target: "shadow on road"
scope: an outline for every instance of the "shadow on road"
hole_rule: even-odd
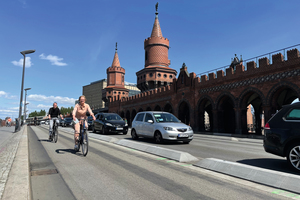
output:
[[[76,151],[73,149],[56,149],[55,152],[59,154],[64,154],[66,152],[67,153],[76,154]]]
[[[251,159],[236,161],[238,163],[244,164],[265,169],[274,170],[279,172],[290,173],[288,174],[300,175],[300,172],[297,171],[290,166],[286,160],[282,159],[263,158],[258,158],[260,159]]]

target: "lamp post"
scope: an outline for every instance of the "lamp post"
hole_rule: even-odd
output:
[[[27,111],[28,113],[27,106],[29,103],[25,103],[24,108],[24,123],[26,123],[26,117],[27,113],[26,115]],[[26,107],[26,111],[25,109]]]
[[[27,88],[23,90],[25,90],[25,98],[24,111],[24,120],[23,118],[25,124],[26,121],[26,105],[30,103],[26,103],[27,90],[30,90],[32,88]]]
[[[21,118],[22,106],[23,92],[24,80],[25,64],[25,58],[26,56],[24,55],[28,54],[33,53],[36,51],[34,50],[26,50],[21,52],[20,52],[24,57],[23,66],[22,79],[21,90],[20,103],[19,112],[19,116],[17,122],[16,121],[15,131],[19,131],[20,129],[20,122]]]

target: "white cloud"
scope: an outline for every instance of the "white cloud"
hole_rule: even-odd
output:
[[[29,68],[30,67],[34,64],[31,62],[31,58],[30,57],[26,57],[25,62],[25,67]],[[23,58],[18,61],[12,61],[12,65],[13,64],[16,66],[24,67],[23,66],[24,59]]]
[[[62,66],[66,66],[68,64],[66,63],[60,62],[64,59],[62,58],[60,58],[56,56],[51,55],[51,54],[47,56],[46,56],[43,54],[42,54],[38,57],[40,57],[40,59],[48,60],[50,61],[52,65]]]
[[[42,101],[47,103],[51,103],[51,105],[55,102],[57,102],[59,108],[61,106],[58,104],[65,104],[73,106],[75,105],[75,102],[77,99],[67,97],[53,96],[48,96],[48,97],[44,95],[40,95],[35,94],[27,96],[28,100],[35,101]]]
[[[12,95],[9,95],[9,93],[7,93],[4,91],[0,91],[0,97],[3,97],[7,99],[16,99],[16,96]]]

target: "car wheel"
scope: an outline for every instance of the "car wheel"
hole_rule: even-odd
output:
[[[287,159],[289,164],[293,167],[298,170],[300,170],[300,143],[298,142],[299,143],[295,143],[290,146],[287,152]]]
[[[191,142],[189,141],[184,141],[183,144],[189,144]]]
[[[106,127],[102,126],[102,134],[106,134],[105,128]]]
[[[124,130],[123,133],[123,135],[127,135],[128,130]]]
[[[132,129],[131,134],[133,140],[137,140],[139,138],[135,130],[136,129]]]
[[[96,133],[95,127],[93,125],[92,127],[92,132],[95,133]]]
[[[161,133],[157,131],[156,133],[155,131],[154,138],[156,143],[163,143],[163,139]]]

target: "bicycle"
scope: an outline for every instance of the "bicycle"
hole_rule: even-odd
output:
[[[78,147],[77,151],[79,151],[80,147],[81,144],[83,156],[86,156],[88,152],[88,134],[86,129],[85,124],[86,119],[81,119],[80,120],[80,121],[84,122],[80,124],[80,131],[78,141]]]
[[[55,117],[54,120],[52,118],[51,120],[55,121],[53,122],[53,126],[50,140],[52,143],[52,140],[55,144],[57,142],[58,138],[58,136],[57,127],[58,129],[57,125]]]

